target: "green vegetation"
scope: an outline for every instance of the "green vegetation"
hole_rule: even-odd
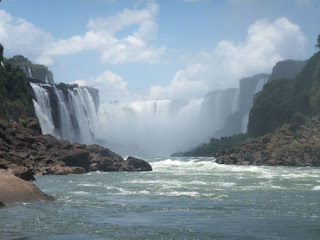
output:
[[[319,33],[317,40],[317,45],[315,47],[320,49],[320,35]]]
[[[19,68],[24,71],[27,76],[29,76],[31,72],[31,74],[33,79],[39,80],[43,82],[48,82],[52,84],[53,84],[53,74],[48,69],[46,66],[39,64],[34,64],[22,55],[16,55],[9,59],[5,59],[4,64],[9,64],[15,67]]]
[[[247,135],[245,134],[239,134],[228,137],[222,137],[221,139],[211,138],[209,143],[205,143],[201,145],[190,151],[183,153],[176,153],[171,156],[182,156],[186,157],[199,156],[217,156],[218,153],[219,155],[219,151],[227,149],[231,149],[237,146],[242,142],[247,139]]]
[[[9,64],[6,64],[5,67],[0,66],[0,117],[12,120],[17,121],[24,117],[35,117],[35,112],[32,99],[33,99],[33,92],[28,80],[24,73],[20,69],[13,67]]]

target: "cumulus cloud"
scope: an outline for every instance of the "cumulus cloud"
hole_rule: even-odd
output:
[[[270,73],[276,62],[285,59],[300,59],[304,58],[304,46],[305,38],[299,27],[285,18],[280,18],[273,22],[267,19],[258,20],[248,28],[247,39],[243,42],[237,43],[229,41],[221,41],[212,52],[202,52],[192,58],[184,69],[177,72],[171,82],[168,86],[153,86],[150,90],[150,98],[176,98],[197,97],[203,97],[208,91],[238,86],[238,79],[260,73]]]
[[[146,4],[145,8],[140,10],[133,9],[126,9],[110,17],[91,19],[87,25],[88,31],[82,36],[79,35],[53,42],[51,46],[43,52],[39,59],[47,59],[53,56],[60,55],[68,55],[73,54],[87,50],[93,50],[100,53],[100,59],[102,63],[119,64],[130,62],[144,62],[153,63],[158,62],[165,51],[165,47],[160,47],[149,45],[150,41],[156,38],[158,27],[155,18],[158,12],[158,5],[153,2],[150,2]],[[121,38],[117,38],[117,34],[122,32],[125,28],[131,26],[136,26],[136,29],[125,37]]]
[[[5,49],[6,56],[11,56],[17,54],[22,54],[32,59],[37,58],[42,53],[43,49],[47,48],[53,40],[52,35],[38,28],[31,23],[21,18],[13,18],[10,14],[3,10],[0,10],[0,42],[4,45]]]
[[[127,82],[122,79],[121,76],[109,71],[105,71],[105,72],[98,76],[99,77],[89,79],[87,80],[77,80],[72,83],[76,83],[80,86],[93,86],[99,90],[99,95],[101,100],[105,102],[108,101],[112,101],[119,100],[124,101],[128,100],[129,96],[129,92],[127,88]]]
[[[142,9],[126,9],[112,16],[101,18],[91,19],[87,25],[87,30],[85,34],[72,36],[66,39],[54,39],[51,34],[47,33],[25,20],[15,18],[3,10],[0,10],[0,40],[4,45],[8,55],[18,54],[23,54],[35,61],[42,64],[51,65],[54,63],[54,57],[59,56],[76,54],[85,51],[95,51],[99,53],[101,62],[107,64],[120,64],[130,62],[143,62],[154,63],[160,61],[161,57],[165,52],[165,47],[154,46],[150,43],[157,37],[158,27],[156,22],[159,6],[153,1],[148,1]],[[128,32],[128,27],[132,27],[131,32]],[[117,37],[121,35],[125,37]]]

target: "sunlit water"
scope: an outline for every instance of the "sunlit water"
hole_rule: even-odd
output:
[[[55,176],[45,176],[37,177],[36,185],[45,192],[55,197],[57,201],[14,205],[0,210],[0,239],[124,239],[264,239],[320,239],[320,168],[263,167],[251,166],[236,166],[218,165],[208,158],[194,159],[177,158],[173,159],[146,159],[152,164],[154,171],[141,173],[108,173],[96,172],[83,175]]]

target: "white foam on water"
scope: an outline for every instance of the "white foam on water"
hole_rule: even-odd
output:
[[[220,186],[225,187],[232,187],[236,185],[236,183],[234,182],[222,182],[218,183]]]
[[[102,185],[98,184],[94,184],[86,183],[81,183],[77,185],[79,186],[92,187],[98,187]]]
[[[89,194],[89,192],[81,191],[71,191],[70,193],[74,195],[85,195]]]
[[[320,191],[320,186],[316,186],[311,189],[311,190]]]
[[[199,196],[199,193],[194,191],[189,192],[185,191],[171,191],[167,192],[157,192],[154,194],[161,196],[176,196],[174,197],[181,196],[187,196],[194,197]]]

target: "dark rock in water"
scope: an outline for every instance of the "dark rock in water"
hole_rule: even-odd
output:
[[[5,204],[4,203],[0,201],[0,208],[5,206]]]
[[[128,167],[129,171],[152,171],[152,166],[148,163],[140,159],[138,159],[130,156],[126,159],[125,163],[125,167]]]

